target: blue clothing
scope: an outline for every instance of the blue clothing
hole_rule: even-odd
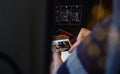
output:
[[[109,33],[111,22],[111,17],[110,17],[104,21],[96,26],[94,28],[91,34],[79,44],[80,45],[76,48],[68,59],[60,68],[57,72],[57,74],[104,74],[105,72],[105,70],[106,66],[105,68],[107,53],[108,45],[107,41]]]
[[[111,28],[109,38],[109,52],[107,60],[106,73],[107,74],[120,74],[120,0],[113,0],[113,16]]]

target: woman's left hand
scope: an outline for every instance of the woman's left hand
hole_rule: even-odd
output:
[[[83,28],[82,28],[79,33],[76,41],[72,46],[69,51],[70,54],[79,44],[80,44],[82,40],[88,36],[91,32],[89,29]]]

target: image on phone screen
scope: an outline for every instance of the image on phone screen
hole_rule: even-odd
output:
[[[68,40],[70,39],[63,39],[59,40],[53,40],[52,47],[53,45],[53,49],[57,50],[61,50],[63,52],[68,51],[70,49],[71,45],[70,41]]]

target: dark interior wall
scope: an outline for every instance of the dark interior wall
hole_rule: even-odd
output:
[[[1,5],[0,12],[0,53],[4,54],[10,58],[17,64],[15,65],[10,64],[10,61],[5,62],[5,58],[4,56],[2,60],[0,57],[0,74],[16,74],[14,68],[11,67],[15,66],[18,66],[20,71],[23,73],[21,74],[29,74],[30,66],[29,48],[30,44],[30,33],[29,28],[30,30],[29,21],[29,16],[27,15],[29,12],[28,8],[27,7],[28,5],[26,0],[17,0],[19,1],[13,0],[2,0],[4,1],[0,1],[0,7]],[[0,56],[1,58],[1,54]]]
[[[49,32],[47,28],[49,27],[46,24],[47,21],[46,20],[47,1],[45,0],[1,0],[0,3],[0,74],[48,74],[49,72],[48,61],[49,63],[50,45],[50,35],[46,32]],[[49,38],[46,38],[47,37]]]

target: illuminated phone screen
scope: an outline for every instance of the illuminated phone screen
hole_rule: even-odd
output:
[[[57,50],[57,49],[62,51],[63,52],[68,51],[70,49],[71,45],[70,41],[68,40],[70,39],[62,39],[60,40],[54,40],[52,44],[53,48],[53,49]]]

